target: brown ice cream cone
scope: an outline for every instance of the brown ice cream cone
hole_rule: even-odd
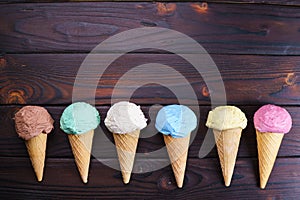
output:
[[[68,134],[69,141],[71,146],[77,167],[80,174],[83,182],[86,183],[88,182],[88,176],[90,161],[92,146],[93,138],[94,134],[94,130],[91,130],[87,132],[82,134]]]
[[[171,164],[176,181],[179,188],[182,188],[183,184],[186,166],[188,151],[190,139],[190,132],[187,137],[181,138],[172,138],[174,137],[168,135],[164,135],[164,139],[168,153],[171,163]]]
[[[36,175],[39,182],[42,181],[43,177],[44,166],[45,160],[46,146],[47,138],[47,134],[45,134],[41,133],[41,134],[26,141],[25,142],[30,159]]]
[[[226,187],[230,186],[231,181],[236,161],[239,145],[242,129],[240,128],[234,128],[236,129],[231,129],[220,131],[215,129],[213,130],[216,143],[220,162],[224,179],[225,185]]]
[[[136,130],[136,131],[129,133],[123,134],[113,133],[113,135],[116,147],[120,165],[121,170],[123,178],[123,182],[126,184],[129,183],[130,178],[133,167],[136,151],[140,132],[140,130]]]
[[[284,134],[280,133],[263,133],[257,130],[256,131],[257,140],[258,156],[259,164],[260,184],[260,188],[263,189],[265,188],[270,175],[276,159]]]

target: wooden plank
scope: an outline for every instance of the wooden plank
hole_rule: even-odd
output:
[[[209,3],[207,11],[195,2],[181,3],[149,3],[133,2],[121,3],[105,2],[95,3],[55,3],[49,4],[45,3],[25,4],[5,4],[0,6],[0,37],[1,51],[14,53],[25,52],[90,52],[98,44],[109,37],[123,31],[146,26],[163,27],[179,31],[193,38],[207,49],[209,53],[238,54],[265,54],[288,55],[299,55],[300,49],[299,29],[298,25],[300,13],[298,7],[265,5],[257,4],[231,4]]]
[[[206,1],[199,2],[204,6],[203,4],[210,3],[221,3],[240,4],[265,4],[280,5],[299,6],[299,1],[295,0],[283,0],[285,1],[279,0],[206,0]],[[61,2],[106,2],[106,0],[58,0],[60,1],[54,0],[5,0],[0,0],[0,3],[48,3],[52,2],[56,3]],[[180,2],[180,0],[166,0],[162,1],[140,0],[128,0],[128,2]],[[124,0],[110,0],[110,2],[121,2]],[[189,2],[198,2],[200,1],[194,0],[189,0]]]
[[[73,87],[77,72],[86,54],[20,54],[14,55],[10,54],[0,58],[0,104],[70,104],[72,100],[72,93],[74,89],[84,92],[99,84],[95,93],[82,99],[89,100],[95,95],[97,105],[110,104],[113,92],[115,101],[125,100],[129,98],[140,104],[168,104],[177,103],[179,98],[187,103],[193,103],[190,96],[195,93],[198,100],[197,104],[208,105],[211,101],[207,85],[213,93],[219,98],[215,91],[221,83],[218,74],[206,71],[205,82],[201,76],[192,65],[177,55],[165,54],[128,54],[119,58],[108,67],[98,83],[101,75],[95,71],[99,69],[98,64],[102,61],[94,60],[85,74],[87,84]],[[216,55],[211,55],[218,68],[224,82],[228,102],[237,105],[254,105],[268,103],[287,105],[300,105],[300,99],[300,57],[294,56],[285,57],[275,56]],[[151,66],[145,70],[137,70],[126,78],[119,87],[114,87],[124,74],[135,67],[147,63],[160,63],[171,67],[178,71],[153,71]],[[182,92],[174,94],[168,89],[175,88]],[[131,96],[132,86],[140,86]],[[165,88],[158,84],[162,81],[167,84]],[[190,85],[194,91],[190,92],[185,91]],[[144,85],[146,80],[156,83]],[[180,81],[184,77],[186,82]],[[206,60],[200,61],[205,64]]]
[[[89,198],[87,199],[100,198],[132,198],[179,199],[192,199],[200,197],[204,199],[265,199],[297,199],[300,194],[300,188],[298,187],[300,182],[299,176],[300,158],[278,158],[265,191],[258,188],[258,172],[256,159],[238,159],[235,170],[231,186],[227,188],[224,186],[220,169],[219,164],[217,159],[189,159],[185,179],[184,187],[181,190],[176,187],[173,175],[170,166],[166,167],[157,171],[141,174],[133,174],[130,182],[127,186],[122,183],[120,172],[106,166],[95,160],[92,161],[90,169],[88,184],[83,184],[80,179],[73,159],[47,159],[43,183],[37,183],[29,160],[24,158],[1,158],[0,167],[0,196],[6,199],[16,198],[45,199],[55,199],[59,198],[70,199]]]
[[[18,137],[15,131],[13,118],[15,112],[21,107],[17,106],[2,106],[0,109],[0,156],[9,157],[28,157],[27,151],[24,142],[20,139]],[[163,148],[164,144],[162,136],[157,132],[154,126],[155,118],[159,108],[157,107],[153,107],[143,106],[142,108],[146,116],[149,120],[149,124],[147,128],[142,130],[137,151],[147,158],[152,156],[162,158],[166,155],[166,151],[161,150],[162,154],[150,154],[150,153]],[[47,157],[52,158],[58,157],[65,158],[73,158],[66,134],[61,131],[59,127],[59,120],[62,112],[65,107],[54,107],[52,106],[47,108],[55,121],[54,127],[55,127],[54,131],[48,136]],[[300,107],[285,107],[290,112],[293,119],[293,127],[289,134],[284,137],[279,153],[279,157],[300,156],[300,135],[298,134],[300,131]],[[238,156],[241,157],[257,157],[256,139],[254,127],[252,119],[255,111],[258,109],[258,106],[239,106],[245,112],[249,122],[247,128],[243,131]],[[195,137],[190,147],[189,154],[189,158],[198,158],[200,148],[207,133],[207,128],[205,125],[210,106],[200,106],[200,119],[198,123],[198,129],[194,133]],[[101,129],[96,129],[95,137],[99,138],[103,136],[113,141],[111,133],[106,129],[103,122],[106,116],[107,110],[110,108],[106,106],[101,106],[96,108],[98,108],[101,118]],[[102,154],[100,155],[95,153],[95,156],[101,158],[112,157],[116,154]],[[205,157],[217,157],[216,150],[214,150]],[[98,147],[102,145],[102,140],[95,140],[94,147]],[[113,146],[100,150],[106,152],[115,150],[114,146]],[[195,111],[196,111],[196,106],[189,106]],[[102,135],[106,133],[106,137]]]

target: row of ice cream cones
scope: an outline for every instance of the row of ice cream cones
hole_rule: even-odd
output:
[[[157,115],[155,125],[156,129],[163,134],[164,140],[178,187],[181,188],[183,185],[191,133],[197,126],[197,119],[193,111],[187,107],[182,105],[170,105],[162,108]],[[120,102],[113,105],[108,112],[104,122],[107,128],[112,132],[119,160],[120,167],[125,185],[129,183],[132,171],[139,138],[141,130],[147,126],[146,119],[139,106],[129,102]],[[60,120],[61,128],[68,136],[77,167],[83,182],[87,184],[94,131],[100,123],[100,117],[98,111],[92,106],[86,103],[81,102],[72,104],[65,109]],[[220,106],[209,112],[207,120],[206,126],[213,129],[213,131],[225,184],[226,186],[230,185],[236,161],[242,131],[247,125],[247,120],[244,113],[236,107],[232,106]],[[265,188],[273,167],[284,133],[290,132],[291,124],[291,118],[286,110],[277,106],[267,105],[261,108],[255,113],[254,120],[256,131],[261,188]],[[42,181],[44,167],[47,135],[53,128],[53,120],[46,109],[36,106],[25,106],[15,115],[16,129],[19,136],[25,139],[28,152],[38,181]]]

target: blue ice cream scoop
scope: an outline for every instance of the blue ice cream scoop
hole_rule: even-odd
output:
[[[160,132],[165,135],[170,135],[174,138],[181,138],[185,137],[195,129],[197,125],[197,118],[195,114],[191,109],[186,106],[182,105],[169,105],[160,109],[157,115],[155,125],[156,129]]]

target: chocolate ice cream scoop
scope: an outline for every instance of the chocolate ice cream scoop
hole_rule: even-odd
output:
[[[15,114],[15,127],[17,132],[19,136],[20,137],[26,140],[28,140],[42,133],[47,134],[51,132],[53,128],[53,125],[54,121],[46,109],[42,107],[38,106],[26,106],[21,109]]]

